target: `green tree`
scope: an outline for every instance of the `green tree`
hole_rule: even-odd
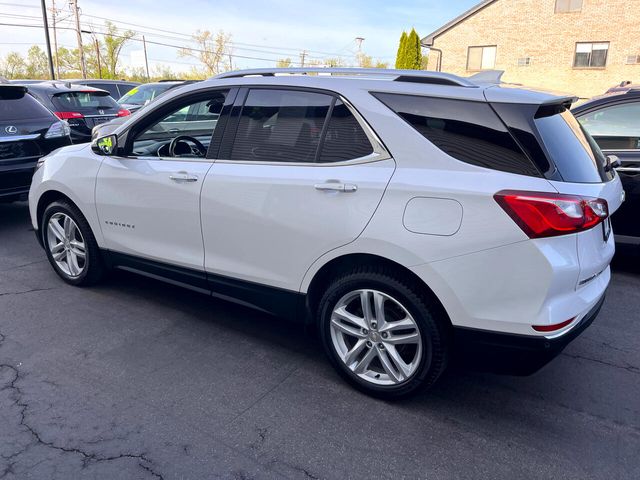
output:
[[[26,63],[24,57],[20,53],[16,52],[10,52],[3,60],[0,64],[0,74],[8,79],[23,78],[26,76],[25,69]]]
[[[397,69],[401,69],[405,68],[406,49],[408,37],[405,31],[403,31],[399,41],[399,45],[396,58],[395,67]]]
[[[45,52],[37,45],[33,45],[28,49],[25,70],[27,78],[32,79],[45,79],[49,78],[48,60]]]
[[[192,36],[193,40],[199,47],[194,49],[186,48],[181,49],[178,54],[181,57],[191,57],[197,59],[203,64],[204,68],[203,76],[212,76],[231,69],[231,35],[225,33],[221,30],[214,34],[208,30],[202,31],[198,30]]]
[[[407,46],[405,52],[405,59],[404,68],[409,69],[419,70],[422,65],[422,57],[420,41],[419,37],[417,33],[413,27],[410,33],[407,38]]]
[[[120,76],[118,72],[118,64],[121,52],[124,46],[135,36],[135,32],[128,30],[119,33],[117,28],[112,22],[106,21],[106,33],[103,38],[103,42],[99,42],[99,49],[101,50],[102,76],[104,78],[116,79]]]

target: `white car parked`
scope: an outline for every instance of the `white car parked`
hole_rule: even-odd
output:
[[[389,399],[435,383],[452,355],[473,354],[507,372],[529,373],[541,367],[591,323],[600,309],[609,280],[614,246],[608,217],[624,200],[621,184],[611,165],[568,110],[573,98],[501,84],[498,76],[485,73],[468,79],[436,72],[346,69],[288,69],[233,72],[176,89],[92,144],[65,147],[44,158],[34,177],[29,198],[33,226],[56,273],[71,285],[89,285],[98,281],[108,267],[125,269],[318,326],[329,359],[346,380],[368,393]]]

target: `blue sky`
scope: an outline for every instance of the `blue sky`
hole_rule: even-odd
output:
[[[362,48],[369,55],[392,64],[401,30],[415,27],[420,35],[424,36],[475,4],[479,0],[355,0],[349,1],[327,0],[317,1],[293,0],[205,0],[151,0],[78,0],[82,11],[83,28],[102,28],[104,18],[141,25],[138,27],[120,24],[121,27],[147,31],[146,40],[176,44],[187,44],[187,35],[198,29],[221,30],[231,34],[235,43],[234,58],[238,67],[262,67],[273,66],[273,59],[288,57],[298,61],[300,51],[307,50],[310,58],[321,58],[336,53],[349,61],[356,50],[355,37],[365,37]],[[9,50],[26,51],[28,44],[44,42],[41,29],[0,26],[0,55],[4,56]],[[0,23],[36,23],[39,12],[38,0],[0,0]],[[168,61],[174,68],[188,68],[191,60],[177,57],[175,49],[149,44],[148,49],[152,65]],[[59,43],[68,46],[76,44],[72,31],[59,30]],[[131,52],[141,48],[140,42],[133,42],[122,55],[124,65],[131,63]],[[176,33],[151,32],[151,27]],[[66,0],[56,0],[57,5],[65,6]],[[60,16],[68,16],[66,9]],[[242,56],[257,59],[243,59]]]

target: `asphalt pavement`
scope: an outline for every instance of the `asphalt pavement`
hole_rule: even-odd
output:
[[[332,479],[640,479],[640,262],[629,257],[618,258],[606,302],[594,324],[547,367],[530,377],[499,376],[458,368],[449,370],[433,390],[402,402],[385,402],[364,396],[346,385],[326,362],[318,341],[295,325],[258,312],[132,274],[117,273],[101,285],[85,289],[68,286],[55,275],[31,230],[26,203],[0,205],[0,479]]]

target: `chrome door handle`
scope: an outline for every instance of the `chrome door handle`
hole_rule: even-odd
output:
[[[190,175],[185,173],[179,173],[177,174],[173,174],[169,176],[170,179],[176,182],[196,182],[198,179],[198,177],[194,175]]]
[[[315,184],[315,189],[322,191],[328,191],[349,192],[353,192],[357,191],[357,185],[353,184],[334,183],[328,182],[327,183]]]

